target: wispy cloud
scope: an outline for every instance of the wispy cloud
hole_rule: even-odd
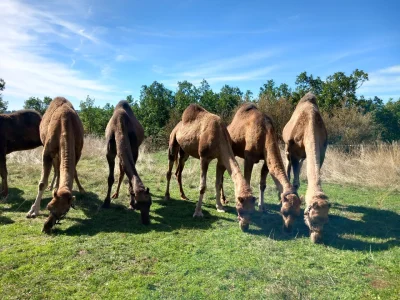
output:
[[[0,41],[0,54],[1,60],[0,73],[7,83],[7,88],[4,93],[5,98],[10,97],[26,99],[30,96],[41,96],[48,95],[53,97],[59,95],[80,99],[84,98],[88,94],[101,97],[115,93],[115,87],[95,79],[89,79],[80,71],[72,69],[75,65],[76,59],[72,57],[74,46],[77,42],[80,46],[86,41],[95,45],[102,42],[92,34],[87,32],[85,26],[73,21],[64,19],[45,10],[40,10],[17,1],[2,0],[0,4],[0,26],[5,33]],[[48,44],[61,43],[70,47],[70,53],[65,55],[65,60],[56,60],[51,58],[58,50],[53,50]]]
[[[115,58],[115,61],[120,62],[136,61],[137,59],[137,58],[131,55],[122,54],[118,54]]]
[[[172,30],[164,30],[154,29],[142,26],[132,27],[119,26],[118,29],[124,32],[140,35],[153,37],[166,38],[205,38],[222,36],[241,35],[261,35],[277,31],[271,28],[253,29],[247,30],[192,30],[188,31]]]
[[[392,97],[400,97],[400,65],[395,65],[373,72],[369,72],[369,81],[365,82],[363,86],[359,89],[359,94],[363,94],[369,96],[378,96],[387,98]]]

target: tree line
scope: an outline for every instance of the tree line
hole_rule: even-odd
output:
[[[396,101],[391,99],[386,103],[377,97],[367,99],[363,96],[356,96],[357,89],[368,80],[368,74],[361,70],[356,69],[349,76],[342,72],[337,72],[323,80],[304,71],[296,77],[295,85],[293,89],[285,83],[278,85],[272,79],[267,81],[260,88],[257,96],[248,90],[244,93],[237,87],[225,85],[217,92],[213,91],[205,79],[197,86],[185,80],[178,83],[175,92],[167,88],[161,83],[155,81],[150,85],[142,85],[139,97],[136,101],[130,94],[126,98],[138,119],[144,127],[146,136],[151,140],[154,145],[166,144],[170,133],[174,126],[178,123],[185,108],[192,103],[197,103],[209,111],[222,117],[225,122],[229,123],[238,107],[245,102],[255,102],[259,108],[273,119],[279,138],[285,124],[286,124],[299,100],[309,91],[315,94],[326,124],[330,144],[355,144],[376,141],[383,141],[388,142],[400,140],[400,98]],[[111,117],[115,106],[108,103],[102,107],[95,105],[95,99],[88,97],[80,102],[79,113],[83,123],[86,134],[103,136],[108,121]],[[24,108],[34,109],[43,114],[51,101],[50,96],[43,99],[32,97],[25,101]],[[0,111],[6,111],[7,103],[3,101],[0,93]],[[0,91],[4,90],[5,84],[4,80],[0,79]]]

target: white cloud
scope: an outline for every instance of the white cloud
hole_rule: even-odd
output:
[[[38,9],[18,1],[2,0],[0,4],[0,26],[5,33],[0,41],[0,74],[7,84],[6,89],[3,93],[5,99],[20,99],[10,101],[10,109],[17,109],[22,107],[22,101],[31,96],[42,96],[47,95],[53,97],[58,95],[77,99],[82,99],[89,94],[94,97],[99,98],[112,97],[116,92],[114,87],[97,79],[90,79],[78,70],[73,69],[76,59],[72,56],[77,43],[81,47],[84,42],[95,44],[102,43],[99,39],[88,32],[84,26],[76,22],[64,19],[43,9]],[[48,44],[59,43],[68,49],[63,52],[59,49],[53,50]],[[53,54],[59,54],[66,59],[52,59]]]
[[[115,59],[118,62],[122,62],[135,61],[137,60],[134,56],[128,55],[120,54],[116,56]]]
[[[393,66],[380,70],[379,73],[388,74],[400,74],[400,65],[396,65],[394,66]]]
[[[382,97],[387,99],[391,97],[394,98],[400,98],[400,65],[395,65],[390,67],[373,72],[369,72],[369,81],[365,82],[363,86],[359,89],[358,93],[361,95],[365,95],[369,97],[376,96]]]

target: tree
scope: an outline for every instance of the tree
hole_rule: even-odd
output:
[[[1,90],[2,92],[5,88],[5,82],[4,80],[0,78],[0,113],[2,113],[6,111],[8,106],[8,102],[4,101],[3,100]]]
[[[221,89],[218,100],[216,109],[218,114],[224,119],[228,118],[232,113],[235,108],[242,102],[242,98],[243,94],[238,87],[232,87],[228,85],[224,85]]]
[[[199,104],[204,108],[210,112],[215,113],[217,113],[217,103],[219,98],[218,94],[214,93],[205,79],[203,79],[198,89],[199,91]]]
[[[132,106],[134,102],[134,99],[132,95],[128,95],[126,98],[126,101]]]
[[[143,85],[141,90],[140,97],[139,105],[135,113],[143,126],[145,130],[145,134],[148,136],[157,135],[167,123],[169,119],[169,114],[172,107],[174,103],[174,97],[172,91],[168,89],[162,84],[155,81],[149,86]]]
[[[37,97],[31,97],[27,100],[25,100],[24,107],[24,109],[33,109],[37,111],[43,115],[52,100],[51,98],[46,96],[43,100]]]
[[[249,90],[248,89],[244,95],[243,100],[243,102],[252,102],[253,100],[253,92],[252,92]]]
[[[182,113],[186,108],[186,107],[192,103],[198,103],[199,101],[199,90],[191,83],[186,80],[182,82],[178,82],[178,88],[176,93],[175,96],[174,108],[176,109],[178,113]]]
[[[376,110],[372,112],[374,119],[377,124],[379,130],[379,134],[382,140],[389,142],[396,140],[400,140],[400,97],[397,101],[393,101],[393,99],[391,99],[384,105]]]

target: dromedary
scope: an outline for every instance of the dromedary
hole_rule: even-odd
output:
[[[36,217],[39,213],[41,199],[47,185],[49,176],[53,162],[56,167],[55,174],[59,174],[57,181],[58,189],[53,190],[53,198],[47,206],[50,214],[45,223],[42,231],[49,233],[56,222],[65,216],[73,204],[72,188],[74,178],[78,182],[78,176],[76,170],[76,166],[80,158],[83,145],[83,127],[78,115],[69,101],[62,97],[57,97],[51,102],[44,115],[40,127],[40,138],[44,146],[42,156],[43,165],[41,178],[38,188],[38,194],[35,201],[26,217]],[[79,190],[83,192],[81,185]]]
[[[39,128],[41,120],[41,115],[37,112],[33,110],[23,110],[8,114],[0,114],[0,173],[2,180],[2,184],[0,192],[0,196],[7,197],[8,195],[7,171],[6,162],[6,155],[12,152],[16,151],[32,149],[42,145],[42,143],[40,139]]]
[[[307,157],[307,175],[308,185],[305,200],[306,204],[306,208],[304,212],[305,221],[310,230],[310,234],[312,242],[322,242],[323,228],[324,224],[328,222],[328,215],[330,204],[327,197],[322,190],[321,183],[320,169],[323,163],[327,146],[327,132],[316,102],[316,97],[311,93],[307,93],[299,102],[291,118],[283,130],[283,137],[285,144],[285,150],[287,157],[287,172],[290,181],[290,171],[293,166],[294,179],[293,184],[297,190],[300,185],[299,177],[302,161]]]
[[[255,200],[250,187],[244,179],[237,162],[232,151],[230,138],[226,127],[218,116],[210,113],[203,108],[196,104],[192,104],[187,107],[183,113],[181,122],[175,127],[170,136],[169,147],[169,168],[167,174],[167,186],[165,196],[169,200],[169,189],[174,161],[177,161],[179,153],[183,161],[189,156],[200,159],[201,170],[200,191],[199,199],[193,216],[203,216],[201,208],[204,194],[206,190],[206,177],[209,164],[211,160],[217,159],[216,185],[216,206],[218,211],[224,211],[220,198],[220,193],[222,185],[223,171],[227,169],[234,183],[236,203],[236,207],[241,230],[247,230],[249,227],[251,214],[254,210]]]
[[[148,188],[146,189],[140,178],[135,166],[138,158],[140,144],[144,141],[144,131],[142,125],[139,123],[127,101],[120,101],[116,107],[112,117],[109,122],[106,129],[107,151],[107,159],[109,166],[108,189],[106,198],[103,204],[104,209],[110,207],[110,197],[112,186],[114,182],[114,177],[115,157],[118,155],[119,160],[120,174],[116,193],[111,198],[117,198],[122,181],[125,173],[129,179],[130,204],[130,208],[140,210],[141,214],[141,220],[143,224],[149,224],[150,220],[149,213],[152,202],[150,193]]]
[[[292,187],[286,175],[283,162],[281,156],[275,131],[272,121],[268,116],[259,111],[254,104],[243,104],[236,113],[228,129],[232,142],[232,148],[235,155],[244,159],[244,176],[248,184],[250,184],[253,166],[261,160],[264,161],[261,171],[260,184],[259,183],[260,193],[259,209],[264,211],[264,193],[266,186],[266,178],[269,171],[279,191],[280,199],[282,204],[281,211],[284,223],[284,228],[290,232],[295,218],[300,215],[300,208],[301,202],[296,192]]]

